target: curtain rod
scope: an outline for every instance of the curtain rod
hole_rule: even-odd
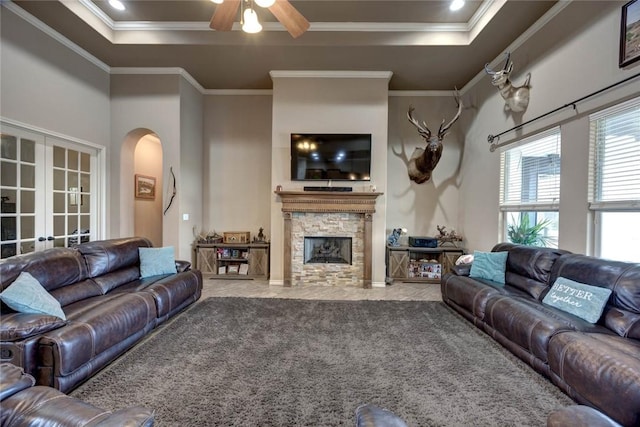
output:
[[[501,136],[512,131],[518,130],[526,125],[569,107],[573,107],[574,111],[576,108],[576,104],[622,84],[623,84],[640,76],[640,72],[620,81],[598,90],[564,105],[539,116],[517,125],[496,135],[488,135],[487,140],[491,144],[490,151],[492,152],[499,146],[493,142],[495,140],[499,140]]]

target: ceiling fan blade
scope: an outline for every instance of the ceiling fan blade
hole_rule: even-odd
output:
[[[221,4],[217,5],[210,22],[210,28],[214,29],[217,31],[231,31],[234,21],[238,17],[237,13],[241,0],[226,0]]]
[[[298,37],[307,31],[310,25],[307,19],[296,9],[292,6],[288,0],[277,0],[269,9],[271,12],[287,30],[294,39]]]

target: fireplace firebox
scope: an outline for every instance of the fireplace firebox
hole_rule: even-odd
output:
[[[310,237],[304,236],[304,264],[315,263],[352,264],[352,237],[316,236]]]

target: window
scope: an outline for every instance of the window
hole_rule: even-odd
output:
[[[559,127],[522,140],[516,147],[507,149],[501,153],[500,198],[500,209],[504,226],[504,240],[515,243],[539,246],[557,247],[558,237],[558,218],[560,183],[560,156],[561,144]]]
[[[629,101],[590,116],[590,142],[591,146],[590,159],[590,194],[589,207],[594,212],[595,222],[595,256],[623,261],[640,262],[640,253],[638,249],[640,242],[640,170],[640,97]]]

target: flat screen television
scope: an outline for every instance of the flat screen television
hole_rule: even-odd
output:
[[[291,135],[291,179],[299,181],[335,180],[358,181],[369,181],[371,165],[371,134],[338,134],[298,133]]]

